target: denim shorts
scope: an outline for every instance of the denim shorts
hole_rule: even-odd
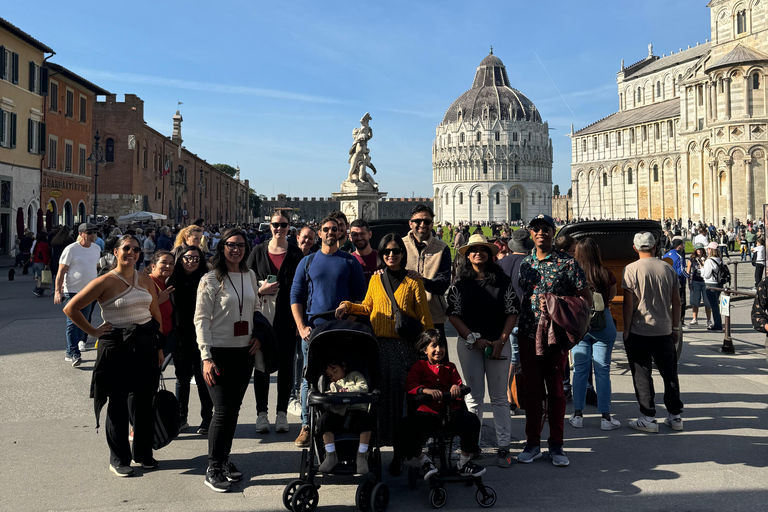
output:
[[[690,293],[690,307],[698,307],[702,306],[709,308],[710,306],[705,292],[706,288],[704,281],[692,281]]]

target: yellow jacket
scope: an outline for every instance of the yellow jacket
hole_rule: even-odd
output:
[[[382,275],[372,275],[363,303],[358,304],[347,301],[342,302],[347,306],[347,313],[351,315],[370,315],[371,324],[376,337],[401,338],[395,331],[395,320],[390,300],[382,283]],[[415,318],[421,322],[424,330],[434,328],[425,290],[421,280],[415,280],[406,276],[399,287],[394,292],[395,299],[401,312]]]

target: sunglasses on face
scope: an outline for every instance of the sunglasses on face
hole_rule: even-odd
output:
[[[382,250],[382,256],[389,256],[390,254],[394,256],[398,256],[402,254],[402,250],[399,248],[388,248]]]
[[[186,256],[183,258],[185,262],[192,263],[198,262],[200,261],[200,257],[194,256]]]
[[[535,233],[543,232],[548,233],[549,233],[551,229],[549,226],[543,227],[545,226],[533,226],[529,229]]]
[[[239,250],[244,250],[247,244],[243,243],[226,242],[224,245],[232,251]]]
[[[324,233],[328,233],[329,231],[335,233],[338,231],[338,227],[334,227],[323,227],[322,230]]]
[[[271,225],[274,229],[283,228],[283,229],[287,228],[289,224],[286,222],[272,222]]]
[[[426,219],[419,218],[415,219],[411,219],[411,222],[417,225],[417,226],[422,224],[423,223],[427,226],[432,225],[433,221],[430,219]]]
[[[124,252],[131,252],[131,251],[137,254],[142,251],[141,250],[139,247],[133,246],[124,246],[120,249]]]

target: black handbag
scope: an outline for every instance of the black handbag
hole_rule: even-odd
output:
[[[385,290],[390,300],[395,321],[395,330],[398,335],[405,340],[415,343],[423,329],[420,321],[402,312],[396,302],[387,273],[386,269],[380,277]]]

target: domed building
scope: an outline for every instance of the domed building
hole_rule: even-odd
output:
[[[460,222],[499,222],[521,220],[526,221],[538,214],[551,214],[552,176],[552,147],[547,123],[543,122],[535,105],[519,91],[511,87],[504,63],[491,52],[478,66],[472,88],[457,98],[448,109],[441,123],[437,126],[432,155],[433,169],[434,208],[437,222],[456,224]]]

